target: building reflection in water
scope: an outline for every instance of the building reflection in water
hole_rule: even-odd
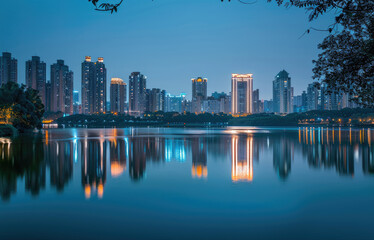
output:
[[[275,136],[273,140],[273,166],[279,177],[284,180],[287,179],[291,171],[291,161],[293,157],[294,149],[294,143],[291,138],[288,137],[284,135],[280,135],[282,136]]]
[[[358,130],[335,128],[301,128],[299,131],[300,141],[303,154],[306,155],[309,165],[316,168],[335,168],[340,175],[354,176],[355,169],[355,162],[362,161],[362,169],[364,174],[370,174],[374,173],[374,149],[371,143],[372,133],[371,129],[364,129]]]
[[[104,143],[104,139],[91,139],[89,142],[86,138],[82,143],[81,148],[82,159],[81,164],[81,172],[82,186],[83,186],[86,198],[90,198],[92,194],[96,192],[98,197],[102,199],[104,192],[104,186],[106,182],[106,166],[107,150]]]
[[[253,136],[232,136],[231,143],[231,160],[232,166],[231,177],[233,182],[242,181],[253,181]]]
[[[128,138],[124,139],[119,139],[115,138],[111,140],[110,141],[109,145],[110,149],[110,160],[111,176],[114,177],[118,177],[122,175],[126,169],[126,163],[128,155],[128,150],[127,152],[128,146]]]
[[[192,168],[191,173],[193,178],[197,177],[198,178],[207,178],[208,174],[207,163],[207,148],[205,140],[205,138],[199,137],[194,137],[191,139],[192,159]]]
[[[133,137],[129,142],[129,174],[131,179],[134,180],[139,180],[143,178],[145,176],[146,164],[147,139],[145,138],[141,138]]]
[[[137,181],[145,177],[147,161],[155,164],[168,163],[172,161],[184,162],[191,157],[192,163],[191,174],[193,178],[208,178],[208,160],[214,165],[214,161],[231,159],[231,175],[232,181],[253,181],[253,160],[260,164],[264,159],[264,153],[269,153],[275,172],[283,181],[290,177],[294,156],[299,156],[306,161],[310,168],[321,169],[330,169],[342,176],[354,176],[356,171],[361,168],[364,175],[374,175],[374,147],[371,141],[373,132],[369,129],[311,128],[303,128],[293,131],[276,130],[261,134],[237,131],[228,135],[215,135],[163,136],[131,136],[127,135],[117,136],[116,130],[110,133],[110,137],[104,137],[90,130],[85,131],[71,130],[71,137],[66,137],[62,131],[48,132],[45,136],[41,135],[11,139],[5,138],[0,138],[0,191],[1,199],[7,200],[20,189],[19,182],[24,180],[24,190],[32,195],[38,195],[46,186],[46,179],[49,179],[50,186],[60,192],[64,190],[67,184],[73,180],[73,169],[80,166],[82,190],[87,199],[96,196],[102,199],[107,181],[107,167],[111,177],[116,178],[125,175],[128,167],[129,178],[133,181]]]

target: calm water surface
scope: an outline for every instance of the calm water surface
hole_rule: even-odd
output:
[[[174,129],[133,128],[129,129],[60,129],[44,131],[41,135],[10,139],[0,137],[0,239],[169,239],[231,239],[235,238],[254,239],[372,239],[374,223],[374,147],[372,142],[374,131],[369,129],[281,128]]]

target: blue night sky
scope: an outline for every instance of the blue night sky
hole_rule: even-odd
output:
[[[272,95],[272,82],[275,75],[284,68],[290,73],[296,94],[300,94],[312,80],[312,60],[316,58],[318,53],[317,45],[327,34],[323,32],[314,32],[299,39],[308,27],[326,28],[331,22],[331,16],[326,16],[312,23],[308,23],[308,14],[302,9],[278,7],[275,3],[268,3],[264,0],[259,0],[255,5],[244,5],[235,1],[228,3],[217,0],[126,0],[117,14],[97,12],[87,0],[10,0],[1,2],[0,15],[0,51],[10,51],[18,60],[19,82],[24,83],[25,73],[25,61],[38,54],[47,65],[47,81],[50,77],[49,66],[58,59],[63,59],[74,72],[74,88],[80,91],[81,71],[81,63],[87,54],[95,58],[104,57],[108,73],[108,84],[111,77],[119,77],[128,82],[128,75],[134,71],[140,71],[148,77],[147,88],[157,87],[173,94],[186,93],[191,97],[191,78],[200,76],[208,78],[208,93],[216,91],[230,92],[231,73],[254,73],[254,88],[260,88],[260,99],[270,99]]]

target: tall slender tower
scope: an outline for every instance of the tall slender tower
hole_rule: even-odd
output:
[[[277,74],[274,81],[273,82],[273,96],[274,112],[279,113],[292,113],[293,111],[293,105],[292,101],[293,95],[293,90],[291,86],[291,78],[289,77],[289,73],[284,70],[283,70]]]
[[[96,113],[102,113],[106,112],[106,106],[107,98],[106,100],[107,80],[107,71],[104,63],[104,59],[101,57],[99,57],[97,62],[95,64],[95,72],[94,97],[93,102],[94,106],[93,107],[93,111]]]
[[[147,77],[143,75],[139,72],[133,72],[129,77],[129,110],[130,114],[135,115],[139,115],[143,113],[146,109],[146,83]]]
[[[52,95],[51,100],[51,110],[55,112],[61,111],[62,112],[69,115],[73,114],[73,72],[69,70],[69,66],[65,65],[63,60],[57,60],[57,63],[51,65],[51,91]]]
[[[82,71],[81,78],[82,76],[81,89],[81,98],[82,110],[82,114],[87,114],[91,113],[90,105],[91,106],[92,105],[91,101],[93,98],[92,94],[94,94],[89,90],[94,88],[93,87],[92,85],[94,81],[94,69],[95,65],[92,61],[91,63],[91,57],[86,55],[84,63],[83,61],[82,64]]]
[[[11,53],[7,52],[3,52],[2,55],[1,57],[0,55],[0,87],[2,84],[6,84],[6,83],[11,81],[13,82],[17,82],[17,60],[14,58],[12,58]]]
[[[231,97],[232,105],[232,114],[249,114],[253,113],[253,96],[252,98],[253,90],[253,74],[232,74],[232,99]]]
[[[45,88],[46,82],[46,65],[44,62],[40,61],[40,57],[36,56],[32,56],[31,60],[26,61],[26,85],[27,87],[32,88],[38,91],[44,105],[46,105],[46,86]]]

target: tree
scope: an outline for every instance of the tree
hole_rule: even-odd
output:
[[[28,88],[24,85],[19,85],[13,82],[9,82],[0,86],[0,118],[5,119],[7,123],[11,123],[16,128],[21,131],[28,129],[32,129],[36,128],[40,129],[42,126],[42,117],[44,113],[44,106],[36,90]]]
[[[309,20],[313,21],[323,14],[330,12],[335,12],[335,21],[326,29],[318,29],[310,28],[305,32],[309,34],[311,30],[322,31],[326,31],[330,34],[317,47],[323,51],[318,55],[318,59],[313,61],[314,65],[313,71],[314,75],[313,78],[325,83],[330,93],[345,92],[351,96],[351,100],[364,106],[374,106],[374,0],[321,0],[317,1],[313,0],[274,0],[280,5],[284,5],[288,7],[293,6],[300,8],[304,8],[310,11]]]

